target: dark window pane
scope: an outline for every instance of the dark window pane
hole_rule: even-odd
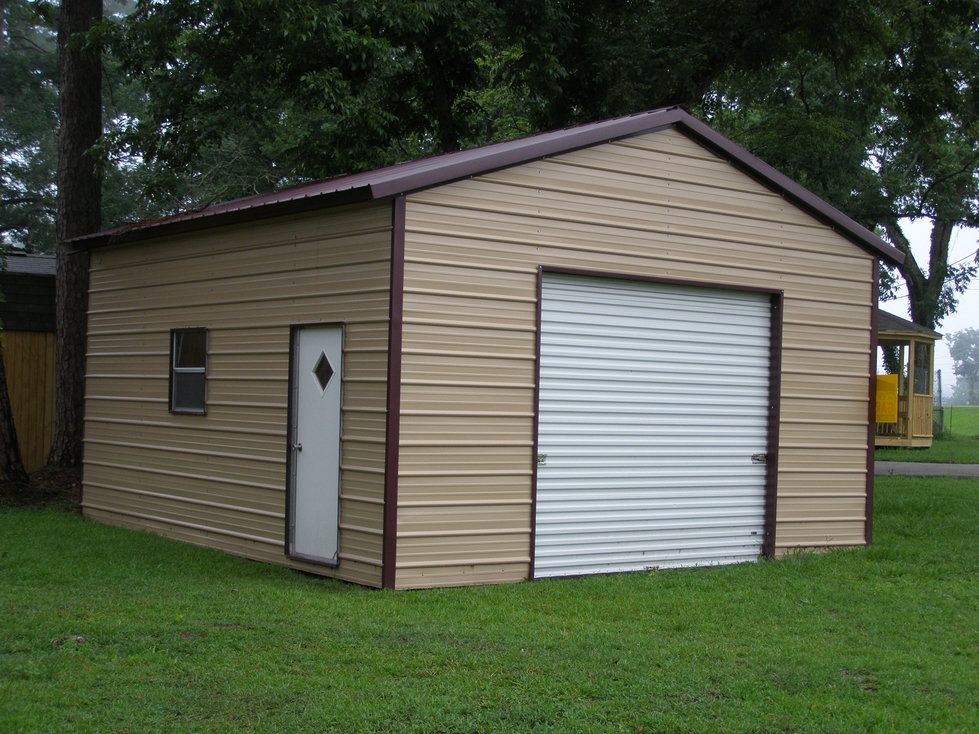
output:
[[[174,332],[174,368],[205,368],[206,362],[207,332],[203,330],[193,330],[191,331],[180,331]]]
[[[926,343],[916,343],[914,358],[915,363],[914,378],[914,394],[927,395],[931,393],[931,373],[930,369],[931,353],[931,345]]]
[[[172,406],[173,411],[182,411],[203,413],[205,408],[206,376],[204,372],[181,372],[175,371],[173,374],[172,389],[173,387]]]
[[[325,353],[322,353],[313,370],[313,372],[322,390],[326,389],[334,373],[332,366]]]

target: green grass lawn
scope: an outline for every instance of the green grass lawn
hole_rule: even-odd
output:
[[[964,438],[979,438],[979,406],[947,406],[945,410],[945,429],[953,435]]]
[[[973,732],[979,730],[979,481],[898,477],[878,480],[875,543],[871,548],[794,556],[760,564],[420,592],[371,591],[83,520],[63,511],[0,510],[0,728],[1,732],[492,732]]]
[[[971,406],[956,406],[945,408],[945,435],[935,439],[931,448],[923,449],[878,448],[875,452],[875,461],[902,461],[940,463],[979,463],[979,407]]]

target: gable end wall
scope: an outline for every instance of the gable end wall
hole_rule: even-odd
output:
[[[874,291],[872,256],[675,130],[667,130],[579,151],[446,185],[407,197],[397,561],[397,588],[517,581],[528,577],[531,552],[531,507],[534,434],[537,273],[539,265],[784,290],[784,306],[776,550],[864,544],[868,442],[868,371]]]

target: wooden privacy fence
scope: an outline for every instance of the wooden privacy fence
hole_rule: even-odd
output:
[[[53,442],[55,402],[54,392],[55,374],[55,263],[54,256],[9,252],[6,257],[6,269],[0,276],[0,291],[4,299],[0,304],[0,318],[4,327],[0,337],[14,422],[25,468],[30,472],[44,465]]]
[[[55,337],[54,333],[5,331],[2,336],[2,346],[12,411],[23,461],[28,472],[45,465],[51,447],[54,431]]]

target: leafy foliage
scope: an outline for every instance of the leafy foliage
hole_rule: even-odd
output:
[[[170,196],[172,207],[198,206],[211,201],[477,145],[513,136],[671,104],[697,102],[710,83],[738,58],[752,66],[768,63],[786,50],[781,40],[788,30],[825,34],[823,18],[840,16],[840,9],[860,4],[850,0],[811,0],[805,3],[741,0],[682,2],[676,0],[582,3],[565,0],[435,0],[430,2],[353,0],[313,3],[306,0],[266,0],[250,3],[184,0],[162,4],[142,0],[122,23],[107,23],[100,36],[128,78],[144,89],[147,107],[108,136],[104,148],[150,166],[146,190],[151,201]]]
[[[960,383],[964,386],[966,399],[969,405],[979,405],[979,329],[969,328],[949,335],[949,351],[954,363],[954,371],[957,378],[957,387]]]
[[[56,36],[27,0],[4,0],[0,5],[0,243],[32,250],[48,250],[53,246],[55,198],[54,180],[57,163],[57,59]]]
[[[709,122],[868,227],[877,230],[908,257],[901,274],[909,291],[913,321],[933,328],[956,307],[956,297],[976,274],[978,261],[948,264],[949,241],[955,227],[979,227],[979,15],[979,5],[959,0],[875,0],[847,20],[852,24],[843,53],[813,43],[812,37],[797,33],[797,51],[785,61],[760,69],[735,69],[714,86],[702,109]],[[900,221],[927,217],[933,223],[928,267],[916,263]],[[883,296],[893,295],[893,278],[884,280]]]

